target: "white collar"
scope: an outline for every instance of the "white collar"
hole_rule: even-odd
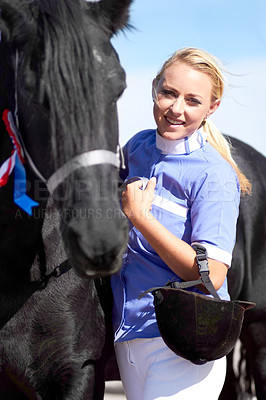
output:
[[[202,147],[206,143],[207,133],[201,128],[193,133],[189,136],[181,139],[173,140],[166,139],[160,136],[156,130],[156,147],[164,154],[189,154],[194,151]]]

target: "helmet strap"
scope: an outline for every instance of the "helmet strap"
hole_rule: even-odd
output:
[[[208,264],[207,253],[206,248],[202,245],[198,243],[193,243],[192,247],[196,252],[196,260],[199,271],[200,276],[203,284],[212,296],[217,299],[221,299],[220,298],[217,292],[214,287],[212,282],[209,276],[209,269]]]
[[[178,289],[186,289],[198,285],[203,284],[210,294],[216,299],[221,300],[217,292],[214,287],[212,282],[209,276],[209,269],[208,265],[207,252],[206,248],[202,245],[198,243],[192,243],[192,247],[196,252],[196,260],[199,271],[200,277],[198,280],[190,281],[181,281],[183,282],[175,281],[169,281],[164,287],[168,287]],[[163,287],[154,287],[150,288],[143,292],[141,294],[138,298],[139,300],[146,295],[146,294],[163,288]]]

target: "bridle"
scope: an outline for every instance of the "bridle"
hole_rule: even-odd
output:
[[[15,61],[15,110],[14,114],[16,123],[16,126],[20,141],[26,157],[26,159],[33,171],[46,185],[50,193],[51,193],[67,178],[69,174],[83,167],[87,167],[102,164],[109,164],[115,166],[117,169],[120,165],[120,156],[122,161],[121,163],[121,167],[124,168],[124,164],[122,155],[122,151],[120,145],[118,144],[116,153],[105,149],[99,149],[86,152],[76,156],[72,159],[67,162],[53,173],[47,180],[45,179],[36,166],[26,148],[22,138],[20,134],[19,126],[18,113],[18,67],[19,57],[18,50],[16,50]]]
[[[56,188],[67,178],[69,174],[83,167],[87,167],[102,164],[107,164],[114,165],[117,169],[120,165],[120,161],[118,157],[119,153],[115,153],[108,150],[103,149],[99,149],[86,152],[76,156],[54,172],[49,178],[46,182],[47,187],[50,193],[53,193]]]
[[[19,57],[18,50],[16,50],[15,57],[15,101],[14,120],[10,111],[8,113],[8,123],[13,132],[15,137],[21,148],[25,160],[38,178],[45,183],[51,195],[59,185],[72,173],[80,168],[93,166],[101,164],[107,164],[117,167],[125,168],[122,150],[119,144],[118,144],[116,153],[105,149],[98,149],[85,152],[76,156],[64,164],[59,168],[47,179],[43,176],[35,164],[26,148],[19,129],[18,108],[18,69]]]

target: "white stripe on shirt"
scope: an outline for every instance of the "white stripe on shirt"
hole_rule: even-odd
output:
[[[165,210],[175,214],[183,217],[186,218],[189,209],[186,207],[173,202],[173,201],[167,199],[155,194],[154,197],[152,204],[157,206]]]

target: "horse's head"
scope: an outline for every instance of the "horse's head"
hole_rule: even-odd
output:
[[[44,180],[60,211],[62,218],[61,228],[66,250],[78,274],[85,277],[102,276],[115,272],[120,266],[127,239],[127,222],[121,210],[117,196],[118,174],[117,168],[118,126],[116,103],[125,86],[125,75],[110,41],[111,36],[126,24],[130,0],[104,0],[96,2],[87,2],[83,0],[0,0],[1,17],[0,28],[2,32],[1,57],[7,56],[7,66],[10,70],[7,98],[10,104],[1,104],[1,108],[11,108],[17,116],[19,127],[26,151],[26,158],[36,172],[36,181],[40,178]]]

